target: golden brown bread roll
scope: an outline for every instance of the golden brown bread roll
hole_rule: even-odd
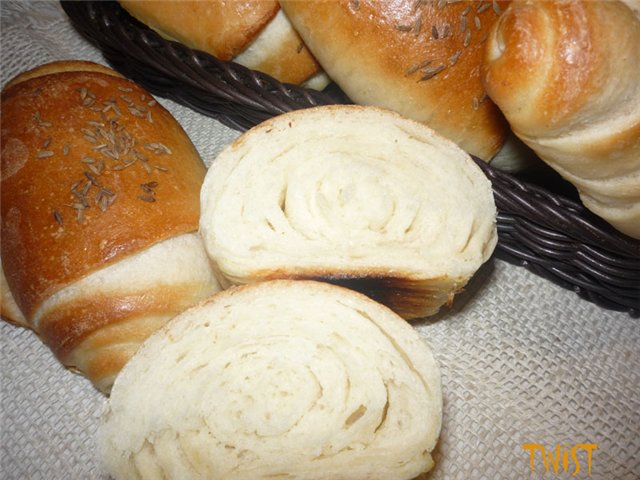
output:
[[[115,375],[145,337],[180,311],[218,289],[197,231],[199,215],[199,191],[206,169],[194,147],[175,119],[142,88],[101,66],[85,62],[55,62],[15,78],[2,93],[2,172],[1,189],[2,235],[1,252],[3,272],[12,295],[3,296],[2,314],[14,322],[27,324],[45,341],[62,362],[89,377],[99,389],[108,390]],[[15,305],[24,318],[17,316]]]
[[[239,0],[225,1],[211,0],[189,1],[176,1],[120,0],[120,4],[133,16],[166,38],[177,41],[191,48],[207,52],[222,60],[233,60],[249,68],[266,73],[283,82],[299,84],[309,81],[312,88],[323,88],[328,82],[319,65],[280,10],[277,0],[243,1]]]
[[[480,66],[485,39],[490,28],[498,17],[497,13],[506,2],[418,2],[411,0],[384,2],[365,0],[329,0],[313,2],[282,1],[281,5],[292,24],[327,73],[355,103],[388,108],[408,117],[425,123],[442,135],[453,140],[468,152],[487,160],[494,156],[506,137],[506,125],[496,106],[487,99],[480,80]]]
[[[483,72],[483,77],[488,93],[502,110],[515,133],[552,167],[578,188],[583,204],[622,232],[640,239],[640,19],[624,2],[612,1],[603,2],[567,1],[563,2],[516,2],[508,8],[490,35]]]

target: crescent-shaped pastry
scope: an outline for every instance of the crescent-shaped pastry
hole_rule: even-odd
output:
[[[504,113],[514,132],[548,164],[576,187],[585,206],[625,234],[640,239],[640,18],[638,1],[573,1],[559,2],[514,2],[504,13],[489,36],[483,69],[483,81],[490,96]]]
[[[275,278],[301,278],[322,279],[354,288],[387,305],[405,318],[416,318],[434,313],[460,290],[492,252],[496,243],[495,207],[490,183],[470,157],[452,142],[438,135],[424,125],[385,110],[359,106],[326,106],[292,112],[267,121],[244,134],[215,160],[209,170],[202,188],[200,229],[206,248],[224,286]]]
[[[191,48],[206,52],[222,60],[231,60],[252,69],[267,73],[282,82],[300,84],[321,90],[329,83],[329,79],[281,10],[277,0],[246,1],[242,0],[221,1],[217,0],[160,0],[119,0],[120,5],[137,19],[167,39],[178,41]]]
[[[281,5],[290,22],[331,79],[357,104],[370,105],[391,109],[409,118],[423,122],[442,135],[454,141],[466,151],[487,161],[495,155],[502,145],[508,133],[507,125],[498,109],[488,98],[480,79],[480,68],[487,35],[508,1],[389,0],[321,0],[309,1],[281,0]]]
[[[99,452],[107,471],[116,479],[196,479],[255,480],[281,478],[363,480],[381,479],[410,480],[433,467],[432,451],[439,435],[442,415],[442,397],[439,369],[430,349],[418,332],[387,308],[351,290],[319,282],[280,280],[232,288],[181,314],[145,342],[118,377],[113,387],[108,411],[99,432]]]
[[[199,190],[207,170],[191,141],[173,116],[139,86],[106,67],[89,62],[63,61],[46,64],[17,76],[2,90],[2,153],[0,189],[2,271],[0,276],[2,318],[30,328],[47,344],[62,364],[86,376],[100,390],[107,393],[116,375],[146,337],[167,320],[220,289],[197,230],[199,218]]]

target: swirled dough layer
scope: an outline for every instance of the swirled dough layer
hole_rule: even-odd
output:
[[[219,271],[223,285],[238,284],[273,278],[307,278],[328,280],[354,288],[389,306],[405,318],[414,318],[434,313],[460,290],[492,252],[496,244],[495,207],[490,183],[465,152],[427,127],[391,112],[371,107],[329,106],[292,112],[267,121],[244,134],[214,161],[207,174],[201,193],[201,230],[207,251]]]
[[[117,378],[110,399],[110,409],[100,431],[100,452],[109,473],[117,479],[197,479],[254,480],[279,478],[302,479],[412,479],[434,466],[431,454],[439,435],[442,413],[442,399],[439,369],[430,350],[420,334],[389,309],[352,290],[315,281],[278,280],[229,289],[212,297],[209,301],[184,312],[146,342]]]

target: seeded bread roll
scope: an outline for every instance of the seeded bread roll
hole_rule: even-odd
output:
[[[201,214],[200,229],[206,248],[218,271],[222,285],[247,283],[274,278],[304,278],[323,279],[357,289],[388,306],[405,318],[416,318],[434,313],[460,290],[492,252],[496,243],[496,212],[490,183],[469,156],[450,141],[436,134],[426,126],[381,109],[358,106],[326,106],[291,112],[269,120],[248,131],[219,155],[208,171],[201,193]]]
[[[146,342],[116,380],[105,419],[99,430],[99,452],[108,473],[115,479],[150,478],[254,480],[292,477],[301,480],[341,479],[345,480],[412,479],[433,467],[431,453],[439,436],[442,414],[442,399],[439,370],[430,349],[420,335],[392,311],[353,291],[323,283],[306,281],[274,281],[229,289],[176,317]]]
[[[490,159],[502,145],[507,131],[505,122],[497,108],[486,96],[479,73],[486,34],[498,17],[497,13],[506,2],[463,2],[399,0],[392,1],[354,0],[295,1],[281,1],[282,8],[294,27],[327,73],[355,103],[384,107],[398,112],[405,116],[425,123],[438,132],[456,142],[466,151],[486,160]]]
[[[236,0],[228,1],[210,0],[186,1],[120,0],[120,4],[134,17],[168,39],[180,42],[189,47],[209,53],[222,60],[232,60],[249,68],[266,73],[283,82],[298,84],[309,82],[310,87],[320,89],[328,84],[328,79],[317,62],[281,11],[277,0],[244,1]]]
[[[507,9],[489,39],[483,76],[488,92],[505,114],[514,132],[554,169],[578,188],[583,204],[622,232],[640,239],[640,18],[623,2],[566,1],[562,2],[517,2]]]
[[[1,258],[8,291],[3,288],[2,313],[9,320],[30,327],[46,342],[63,364],[84,374],[102,391],[108,391],[117,372],[149,334],[179,312],[219,289],[197,230],[199,215],[198,193],[206,170],[195,148],[174,118],[141,88],[107,68],[87,62],[56,62],[26,73],[11,81],[2,93]]]

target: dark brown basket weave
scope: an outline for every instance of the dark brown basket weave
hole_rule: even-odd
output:
[[[334,85],[321,92],[281,83],[266,75],[248,69],[232,62],[223,62],[205,53],[192,50],[178,43],[167,41],[131,17],[115,2],[90,2],[62,1],[62,6],[76,28],[102,51],[107,61],[118,71],[142,85],[152,93],[178,102],[238,130],[245,130],[273,116],[292,110],[327,104],[348,103],[349,99]],[[498,257],[521,266],[566,288],[574,290],[578,295],[605,308],[629,313],[633,317],[640,317],[640,242],[621,234],[587,210],[576,199],[540,187],[533,183],[500,171],[476,159],[477,163],[492,182],[497,207],[499,240],[496,252]]]

